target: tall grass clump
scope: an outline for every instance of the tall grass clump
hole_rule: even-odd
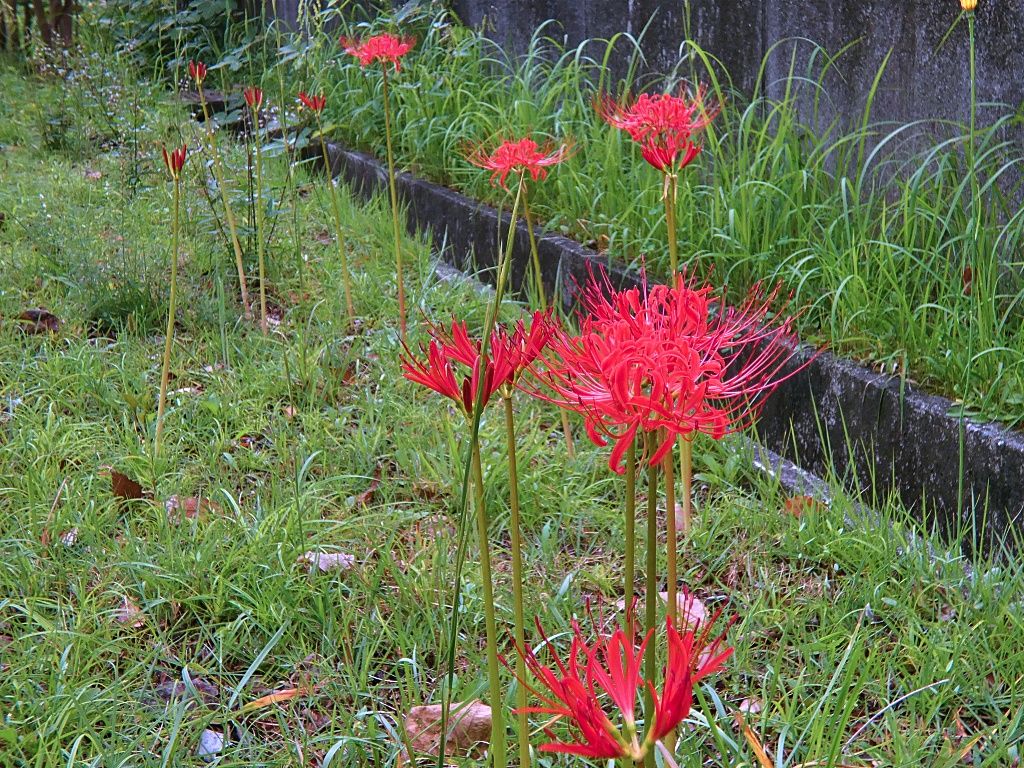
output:
[[[651,275],[668,275],[666,216],[657,171],[647,167],[629,141],[604,125],[593,107],[595,95],[674,91],[681,81],[704,85],[723,111],[706,132],[705,150],[678,187],[678,236],[681,264],[706,272],[738,298],[757,282],[782,280],[809,309],[801,320],[801,334],[967,403],[972,412],[1017,423],[1024,398],[1024,286],[1019,249],[1024,223],[1020,209],[1019,148],[1010,139],[1022,118],[989,105],[988,113],[1002,114],[989,125],[976,127],[973,153],[963,151],[969,127],[945,117],[900,124],[876,121],[871,106],[886,76],[886,59],[871,83],[862,113],[854,122],[837,117],[826,86],[850,48],[832,54],[806,39],[781,41],[765,55],[752,93],[740,93],[710,53],[689,41],[674,71],[664,78],[636,75],[642,62],[642,38],[620,35],[567,49],[538,29],[526,51],[517,56],[454,21],[446,11],[406,12],[401,27],[422,40],[405,65],[409,74],[391,90],[395,121],[404,128],[393,144],[398,161],[413,171],[492,203],[501,196],[465,162],[460,149],[467,142],[531,133],[539,138],[571,137],[577,150],[557,179],[536,191],[530,211],[550,229],[578,238],[618,261],[638,265],[642,258]],[[324,33],[305,45],[295,64],[318,73],[332,103],[335,137],[348,146],[382,154],[384,148],[377,129],[384,117],[380,89],[366,89],[360,71],[342,58],[332,36]],[[989,256],[999,267],[985,272],[984,303],[965,299],[964,274],[969,250]],[[789,55],[786,77],[768,83],[768,62]],[[387,18],[351,26],[340,16],[340,26],[362,34],[392,22]],[[625,49],[631,52],[621,77],[608,66]],[[972,179],[977,179],[978,206],[973,205]]]

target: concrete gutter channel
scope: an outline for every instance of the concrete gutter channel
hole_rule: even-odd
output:
[[[974,530],[978,544],[990,545],[1024,530],[1024,435],[993,424],[959,421],[953,401],[920,392],[894,377],[878,373],[824,351],[806,369],[789,380],[768,400],[757,426],[756,463],[772,472],[791,491],[826,497],[828,486],[820,477],[838,477],[850,491],[862,491],[865,503],[896,491],[904,504],[948,532],[963,526]],[[496,209],[444,187],[402,172],[397,179],[398,194],[407,211],[407,226],[411,232],[430,231],[439,256],[460,270],[492,278],[499,242]],[[638,276],[569,238],[536,232],[546,291],[559,296],[565,309],[571,309],[591,266],[603,266],[617,286],[636,285]],[[386,192],[386,167],[372,156],[328,143],[332,174],[345,180],[356,193],[365,198]],[[520,222],[513,253],[512,286],[521,287],[530,259],[526,225]],[[323,159],[312,146],[305,154],[322,168]],[[964,484],[960,489],[961,434]],[[798,357],[805,360],[812,350],[803,347]],[[507,233],[509,215],[503,213],[503,231]]]

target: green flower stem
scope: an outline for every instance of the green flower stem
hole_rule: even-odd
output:
[[[522,556],[521,522],[519,500],[515,426],[511,391],[503,393],[505,416],[509,479],[511,543],[512,549],[512,566],[515,642],[522,652],[526,647],[523,589],[524,582]],[[525,681],[527,673],[523,652],[516,653],[516,675],[518,682],[516,692],[519,756],[519,768],[529,768],[531,761],[530,755],[528,714],[524,711],[528,704]]]
[[[439,732],[447,733],[455,668],[455,660],[458,637],[458,607],[460,600],[462,557],[462,544],[460,543],[460,557],[456,562],[454,578],[455,583],[450,620],[447,654],[446,690],[443,698]],[[515,226],[510,226],[504,251],[499,253],[500,261],[494,296],[487,309],[481,344],[481,356],[488,354],[490,341],[502,300],[509,271],[510,259],[506,256],[511,252],[515,235]],[[479,431],[483,408],[483,388],[479,387],[470,418],[470,441],[469,454],[464,466],[460,504],[460,542],[465,541],[462,537],[463,524],[468,510],[468,492],[474,460],[479,454]],[[511,210],[511,221],[515,222],[521,200],[524,183],[522,177]],[[442,768],[445,764],[445,741],[442,740],[438,754],[437,767]],[[504,731],[502,726],[501,738],[502,764],[495,763],[496,768],[503,768],[507,759],[504,744]],[[482,497],[482,483],[475,483],[479,489]],[[493,716],[500,717],[500,708]],[[492,699],[497,694],[492,687]],[[493,611],[493,604],[488,609]],[[499,210],[499,225],[501,219]]]
[[[542,311],[547,311],[549,306],[544,286],[537,244],[531,215],[528,203],[528,197],[525,182],[525,176],[522,176],[522,204],[524,218],[529,238],[534,276],[534,282]],[[575,447],[568,412],[561,409],[560,417],[568,456],[571,460],[575,458]]]
[[[221,196],[235,259],[240,289],[241,302],[246,319],[251,320],[252,316],[244,267],[242,250],[236,223],[227,188],[214,128],[213,128],[203,88],[201,83],[198,88],[205,123],[208,127],[208,135],[211,147],[213,171]]]
[[[674,445],[663,459],[662,470],[664,475],[666,506],[667,550],[667,614],[675,622],[677,611],[677,586],[678,582],[677,567],[677,552],[678,542],[675,513],[676,502],[674,465],[675,457],[675,449]]]
[[[268,335],[265,262],[264,223],[264,212],[262,173],[262,154],[258,107],[254,106],[251,110],[252,114],[255,139],[255,173],[256,177],[255,204],[255,212],[257,236],[257,250],[260,298],[260,325],[263,335]]]
[[[631,616],[631,612],[633,608],[635,576],[635,555],[636,543],[635,532],[636,510],[636,453],[634,440],[627,449],[625,475],[626,489],[625,494],[625,542],[624,583],[624,601],[627,617]]]
[[[522,202],[524,217],[528,233],[534,274],[534,281],[542,311],[547,311],[548,304],[544,288],[538,248],[532,223],[532,219],[528,203],[528,197],[524,188],[523,198]]]
[[[492,724],[490,751],[494,768],[504,768],[508,765],[503,714],[503,699],[500,683],[500,669],[497,648],[497,634],[488,532],[488,522],[484,499],[483,473],[478,441],[474,441],[472,448],[473,480],[480,563],[487,645],[487,664]]]
[[[165,337],[156,428],[154,443],[154,458],[158,457],[164,422],[164,418],[169,380],[170,359],[172,349],[176,308],[176,291],[179,242],[180,177],[176,175],[174,179],[173,198],[171,267],[170,290],[167,325]]]
[[[658,526],[657,522],[658,468],[657,463],[650,463],[648,471],[647,504],[647,540],[646,563],[645,614],[645,633],[656,629],[658,594],[657,563]],[[644,673],[645,679],[651,681],[656,680],[657,666],[656,654],[652,645],[651,651],[645,654]],[[648,724],[653,722],[655,704],[649,688],[645,692],[645,720]],[[649,460],[657,448],[656,432],[649,432],[647,436],[646,458]],[[649,751],[645,758],[644,763],[646,768],[656,768],[653,752]]]
[[[665,183],[664,198],[666,213],[666,221],[670,267],[671,276],[674,278],[678,268],[678,245],[676,235],[676,205],[678,178],[676,174],[666,174]]]
[[[391,126],[391,114],[387,71],[385,64],[382,68],[383,77],[382,81],[388,170],[390,199],[392,211],[393,231],[400,324],[400,335],[403,342],[406,337],[406,315],[399,215],[393,152]]]
[[[689,536],[692,523],[692,454],[693,444],[691,438],[683,438],[681,442],[680,455],[680,461],[683,490],[682,532],[684,537]]]
[[[354,326],[355,314],[351,286],[351,280],[347,264],[346,245],[337,190],[333,180],[330,160],[326,145],[319,111],[316,116],[322,154],[324,162],[325,176],[330,193],[336,229],[340,263],[347,313],[350,326]]]

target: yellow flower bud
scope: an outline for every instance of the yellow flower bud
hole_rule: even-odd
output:
[[[960,0],[961,8],[966,12],[972,12],[976,9],[978,0]]]

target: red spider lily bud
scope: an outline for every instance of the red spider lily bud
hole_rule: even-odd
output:
[[[162,154],[165,164],[173,179],[177,180],[185,163],[187,152],[187,144],[182,146],[169,152],[166,147],[162,147]]]
[[[190,77],[196,82],[197,86],[201,86],[207,75],[207,67],[204,63],[190,60],[188,64],[188,69]]]
[[[358,59],[360,66],[364,67],[375,62],[392,62],[396,71],[400,70],[400,60],[415,46],[415,38],[402,38],[388,34],[382,34],[360,41],[344,37],[339,39],[339,43],[343,46],[345,51]]]
[[[251,109],[256,110],[260,108],[263,102],[263,90],[255,86],[251,86],[243,89],[243,95],[247,104]]]
[[[317,95],[310,95],[303,91],[298,94],[299,101],[306,107],[318,115],[324,108],[327,100],[323,94]]]
[[[491,182],[507,189],[506,182],[509,173],[524,173],[528,171],[534,180],[546,178],[547,168],[562,162],[572,153],[569,144],[563,144],[556,149],[551,142],[539,147],[536,142],[529,138],[524,138],[517,141],[505,140],[492,153],[487,153],[482,145],[466,148],[466,159],[478,167],[492,171]]]

